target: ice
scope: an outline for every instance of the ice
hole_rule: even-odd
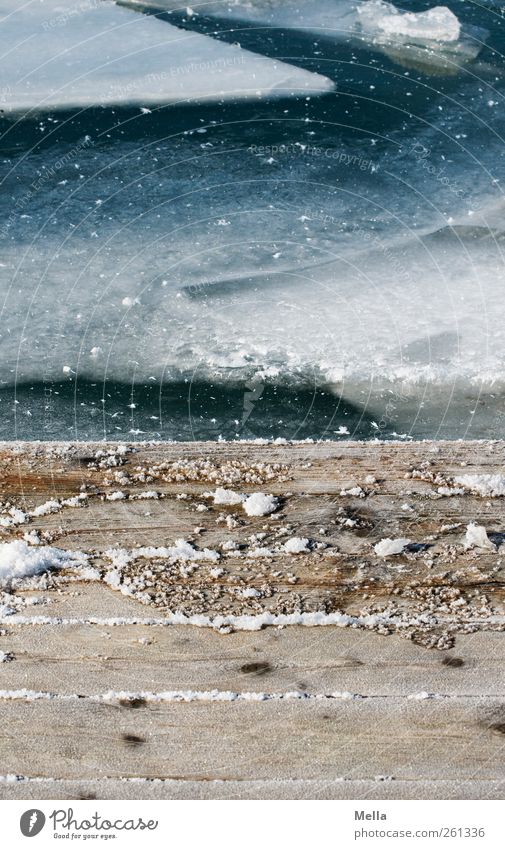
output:
[[[448,57],[456,51],[459,64],[472,60],[478,55],[486,35],[485,30],[468,26],[463,31],[457,16],[445,6],[436,6],[423,12],[416,13],[400,11],[391,3],[380,0],[352,3],[341,0],[323,0],[302,4],[294,0],[276,0],[275,4],[267,0],[238,0],[232,3],[212,2],[197,3],[193,8],[196,14],[190,16],[186,15],[177,0],[122,0],[122,4],[139,9],[151,9],[168,11],[177,23],[192,29],[198,28],[200,20],[215,19],[217,25],[227,22],[240,28],[240,23],[256,24],[260,27],[296,31],[297,35],[312,40],[321,38],[339,44],[366,44],[372,50],[385,53],[395,61],[405,65],[423,65],[427,70],[451,72],[451,63],[447,61],[442,48],[448,48]],[[435,44],[437,48],[435,53],[429,51]]]
[[[5,0],[1,8],[0,45],[0,76],[2,87],[2,108],[5,113],[45,112],[57,109],[74,109],[88,106],[176,104],[201,101],[218,102],[285,97],[309,93],[323,93],[333,90],[333,84],[325,77],[250,53],[237,46],[225,45],[201,34],[190,34],[150,16],[140,15],[106,0],[96,3],[84,3],[79,0],[45,0],[27,4],[19,0]]]
[[[375,553],[380,557],[383,558],[393,555],[401,554],[404,550],[411,542],[411,540],[407,538],[400,538],[394,539],[388,538],[384,538],[374,546]]]
[[[368,0],[368,2],[358,5],[358,12],[363,31],[373,36],[383,34],[390,38],[398,36],[405,37],[410,41],[419,42],[431,41],[448,42],[457,41],[460,36],[461,28],[457,16],[447,7],[437,6],[424,12],[414,13],[399,11],[394,5],[383,0]]]

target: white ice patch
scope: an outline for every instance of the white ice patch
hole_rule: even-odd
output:
[[[465,549],[469,550],[475,548],[496,551],[496,547],[492,541],[489,538],[485,527],[472,522],[467,527],[464,543]]]
[[[384,538],[374,546],[375,553],[380,557],[385,558],[392,555],[401,554],[404,550],[411,542],[411,540],[407,538],[398,538],[394,539],[388,538]]]
[[[254,493],[247,497],[243,504],[243,508],[248,516],[255,517],[268,515],[274,512],[278,506],[278,499],[272,495],[268,495],[258,492],[259,493]]]
[[[0,544],[0,586],[9,585],[13,580],[35,576],[52,569],[57,569],[67,566],[73,566],[84,565],[89,558],[83,553],[45,546],[30,547],[25,541],[16,540],[12,542]]]
[[[438,6],[423,12],[415,13],[399,11],[395,6],[382,0],[370,0],[357,8],[363,31],[370,35],[384,35],[390,38],[399,37],[419,41],[455,42],[460,38],[461,27],[457,16],[445,6]]]

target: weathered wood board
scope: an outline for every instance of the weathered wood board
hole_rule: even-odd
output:
[[[505,466],[505,443],[478,443],[234,445],[220,444],[118,446],[114,445],[3,444],[0,449],[0,542],[26,541],[31,548],[82,551],[84,566],[69,566],[22,581],[5,582],[1,595],[0,652],[0,798],[502,798],[504,780],[505,689],[504,578],[500,546],[505,534],[505,499],[486,490],[497,486]],[[269,515],[249,516],[241,503],[214,504],[217,486],[243,497],[258,492],[277,497],[275,509]],[[316,611],[343,616],[338,627],[277,626],[289,614],[295,622]],[[373,548],[384,537],[412,540],[400,554],[383,558]],[[465,545],[466,528],[472,522],[485,527],[491,544],[484,548]],[[186,561],[172,549],[183,538],[199,555]],[[286,540],[309,540],[298,555],[286,551]],[[175,611],[202,626],[170,624]],[[270,614],[275,626],[259,629],[264,614]],[[458,485],[461,475],[484,475],[477,487],[474,477]],[[139,552],[137,547],[164,548],[164,552]],[[204,548],[217,556],[199,558]]]

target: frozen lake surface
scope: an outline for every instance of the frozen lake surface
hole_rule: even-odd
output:
[[[67,96],[76,89],[70,28],[79,26],[79,14],[30,19],[33,52],[11,35],[9,56],[0,61],[6,69],[0,142],[1,438],[157,439],[256,438],[492,437],[501,435],[505,403],[504,245],[504,24],[498,5],[450,2],[434,14],[429,3],[403,2],[407,17],[386,3],[315,3],[299,14],[295,3],[210,4],[189,14],[162,0],[138,5],[166,9],[159,18],[107,4],[81,3],[81,15],[125,14],[139,40],[155,30],[159,45],[170,39],[183,51],[171,67],[188,68],[149,88],[147,77],[163,68],[163,52],[152,55],[139,89],[131,85],[132,67],[125,48],[117,61],[126,80],[110,99],[93,75],[79,82],[80,101]],[[66,95],[32,98],[34,82],[49,86],[36,45],[71,45],[60,57],[68,72]],[[238,97],[202,64],[241,54],[235,89],[250,93],[249,75],[259,73],[258,94]],[[99,37],[85,60],[104,74]],[[21,23],[15,10],[10,16],[11,33],[22,33]],[[168,95],[178,87],[187,94],[187,103]],[[206,98],[190,97],[206,85]]]

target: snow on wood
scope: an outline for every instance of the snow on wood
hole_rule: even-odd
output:
[[[473,485],[450,499],[438,491],[463,473],[485,481],[505,470],[505,443],[303,443],[289,444],[4,444],[0,446],[0,517],[26,516],[21,524],[1,523],[0,542],[7,569],[34,559],[35,573],[17,574],[1,594],[0,649],[4,662],[0,663],[0,722],[6,731],[0,743],[0,797],[51,798],[90,785],[95,796],[182,798],[249,796],[253,782],[265,799],[288,791],[281,782],[291,782],[290,797],[316,798],[324,781],[326,797],[392,797],[475,797],[499,795],[502,782],[504,611],[502,553],[505,501]],[[248,497],[262,492],[277,500],[273,513],[249,516],[238,499],[213,499],[218,487]],[[386,540],[410,542],[393,556],[381,557],[374,547]],[[479,781],[468,776],[468,762],[475,765]],[[120,490],[125,498],[107,499]]]

